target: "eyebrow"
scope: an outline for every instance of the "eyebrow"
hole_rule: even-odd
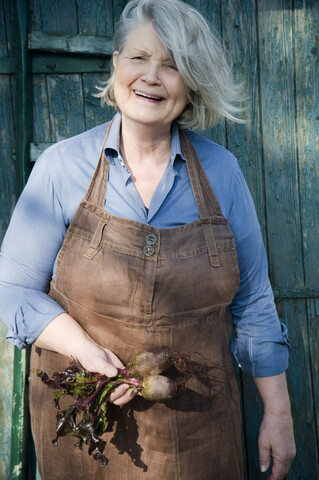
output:
[[[144,55],[148,57],[152,56],[151,55],[151,53],[149,51],[145,50],[142,48],[141,49],[137,48],[133,48],[132,50],[128,50],[128,55]],[[167,55],[167,56],[163,58],[163,61],[166,62],[170,62],[175,63],[171,57]]]

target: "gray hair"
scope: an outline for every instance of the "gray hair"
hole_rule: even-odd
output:
[[[219,119],[224,117],[235,122],[242,123],[246,122],[238,116],[245,110],[239,104],[243,100],[242,91],[242,86],[234,83],[231,69],[232,63],[229,55],[216,35],[199,12],[193,8],[179,0],[131,0],[124,9],[116,27],[115,38],[115,50],[121,54],[129,34],[136,27],[150,23],[174,62],[186,86],[190,102],[176,120],[181,128],[193,130],[203,130],[215,124]],[[111,75],[104,88],[96,96],[100,97],[102,104],[106,103],[118,110],[114,94],[114,82],[115,72],[112,65]]]

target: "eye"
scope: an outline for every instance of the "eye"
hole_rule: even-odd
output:
[[[145,59],[145,58],[141,56],[135,56],[131,58],[133,59],[131,60],[144,61]]]
[[[165,64],[164,66],[169,69],[171,69],[177,71],[177,69],[176,65],[172,63],[167,63],[169,64]]]

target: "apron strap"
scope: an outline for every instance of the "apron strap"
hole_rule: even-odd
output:
[[[111,127],[113,123],[114,116],[109,125],[106,133],[104,139],[100,154],[99,160],[93,176],[89,186],[83,199],[88,202],[100,207],[100,208],[104,209],[106,187],[108,176],[109,166],[109,162],[105,156],[104,151],[105,146]]]
[[[101,248],[101,244],[103,233],[104,228],[105,226],[108,222],[110,215],[107,211],[103,211],[101,218],[98,223],[90,244],[89,248],[87,249],[83,255],[85,257],[90,260],[94,258]]]
[[[219,203],[215,195],[208,179],[205,171],[199,159],[195,149],[183,130],[179,129],[179,132],[182,150],[187,161],[186,162],[195,199],[200,216],[223,216]]]
[[[195,149],[187,137],[183,130],[180,129],[179,132],[182,150],[186,159],[186,163],[193,192],[200,217],[207,247],[211,266],[216,267],[220,267],[216,242],[212,225],[214,216],[222,217],[223,216],[217,199],[212,189],[205,172],[202,166]]]

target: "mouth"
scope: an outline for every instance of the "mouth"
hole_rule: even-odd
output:
[[[164,100],[164,98],[163,97],[151,95],[140,91],[135,90],[134,92],[135,94],[136,95],[140,97],[145,98],[152,101],[160,102]]]

